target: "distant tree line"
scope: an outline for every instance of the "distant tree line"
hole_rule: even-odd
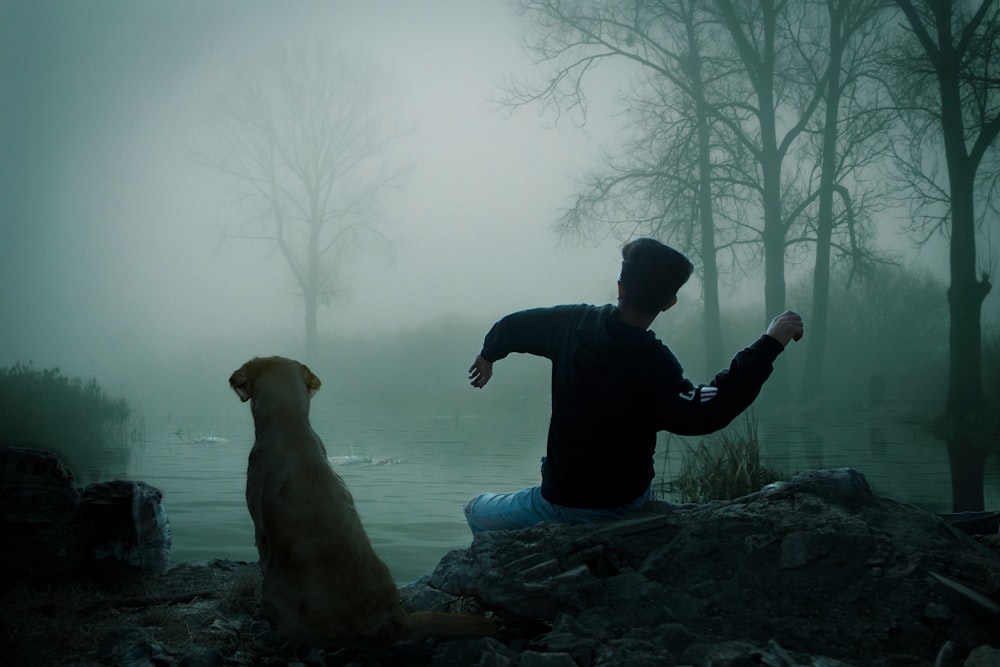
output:
[[[348,337],[321,337],[317,370],[325,384],[315,400],[339,406],[370,405],[385,410],[470,414],[527,410],[548,412],[551,365],[545,360],[527,355],[512,355],[496,366],[494,378],[485,390],[474,390],[468,385],[467,370],[492,321],[473,321],[455,316],[430,324],[406,328],[401,332]],[[838,362],[832,365],[821,397],[834,403],[866,398],[871,382],[884,383],[887,400],[925,404],[938,398],[947,384],[948,353],[938,342],[948,334],[947,303],[935,297],[946,288],[940,279],[894,265],[883,265],[846,288],[839,271],[834,272],[829,352]],[[662,318],[655,323],[656,334],[678,354],[692,382],[705,382],[712,376],[686,364],[703,352],[705,342],[700,333],[701,309],[677,307],[670,318]],[[750,343],[761,331],[755,307],[727,307],[723,323],[740,344]],[[997,351],[983,367],[994,399],[1000,400],[1000,330],[987,337]],[[791,299],[810,293],[808,280],[796,280],[789,284]],[[788,355],[787,362],[794,372],[801,371],[806,361],[799,355]],[[763,401],[772,399],[766,386]]]

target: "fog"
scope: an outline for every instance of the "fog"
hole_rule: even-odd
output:
[[[289,267],[274,245],[239,237],[252,214],[231,179],[204,158],[219,134],[219,102],[240,71],[290,49],[320,45],[377,74],[386,95],[376,113],[399,132],[385,159],[406,169],[401,180],[380,198],[381,232],[389,243],[363,245],[342,264],[340,298],[320,309],[314,370],[323,382],[310,417],[355,493],[368,530],[401,582],[428,571],[443,553],[469,538],[459,509],[472,494],[535,484],[549,416],[549,365],[538,358],[512,354],[483,392],[468,388],[467,370],[491,324],[506,313],[528,307],[614,300],[622,239],[607,236],[572,245],[561,240],[552,227],[588,174],[626,144],[622,94],[634,82],[626,66],[604,66],[587,76],[588,123],[530,105],[513,111],[499,102],[509,77],[545,81],[545,72],[530,62],[521,44],[524,30],[506,2],[449,0],[307,1],[0,0],[0,370],[24,363],[97,382],[110,396],[127,400],[143,447],[117,449],[115,459],[88,467],[89,446],[69,459],[89,480],[131,474],[163,489],[169,501],[179,560],[208,557],[254,558],[252,529],[241,498],[253,419],[226,384],[230,373],[255,354],[305,358],[304,303]],[[788,473],[810,468],[857,466],[885,493],[943,512],[952,496],[948,451],[927,426],[944,403],[948,365],[947,245],[938,234],[920,248],[903,230],[903,216],[881,211],[873,222],[877,250],[899,263],[848,287],[847,267],[834,266],[823,390],[811,401],[766,412],[771,381],[762,396],[761,436],[775,465]],[[732,353],[759,336],[767,319],[759,256],[721,276],[724,347]],[[654,328],[678,356],[692,382],[710,382],[697,274]],[[812,249],[787,254],[787,306],[805,313],[809,337]],[[983,303],[988,393],[999,396],[998,289]],[[666,437],[658,451],[657,476],[666,483],[677,473],[687,442]],[[804,371],[806,343],[799,343],[778,358],[793,392],[811,380]],[[987,506],[996,505],[1000,488],[995,455],[985,479]],[[983,233],[982,265],[996,267],[995,250]]]
[[[320,313],[320,334],[380,332],[419,326],[449,313],[482,320],[484,328],[509,309],[567,301],[607,302],[613,295],[617,244],[609,243],[570,248],[559,244],[550,224],[569,196],[573,178],[593,157],[602,118],[596,112],[586,132],[568,122],[557,126],[531,109],[512,114],[497,107],[498,83],[505,75],[528,72],[514,18],[504,3],[425,2],[294,2],[133,3],[5,2],[3,4],[4,147],[2,215],[0,365],[29,360],[84,377],[96,376],[112,393],[147,391],[129,369],[149,370],[146,357],[168,360],[212,341],[232,349],[226,370],[277,342],[290,354],[301,353],[302,308],[286,264],[266,245],[225,237],[239,211],[229,183],[195,157],[204,148],[217,95],[240,63],[299,42],[323,42],[373,64],[383,73],[398,104],[392,114],[407,134],[398,145],[399,159],[413,164],[401,187],[382,201],[391,251],[361,252],[345,274],[347,295]]]
[[[166,411],[183,393],[225,395],[227,374],[252,354],[303,355],[303,307],[287,265],[271,246],[232,236],[244,215],[229,180],[197,157],[211,143],[217,101],[240,66],[298,44],[322,44],[374,68],[389,88],[387,115],[403,132],[391,158],[411,166],[399,188],[386,193],[381,205],[390,249],[363,248],[344,268],[344,296],[319,313],[319,335],[325,342],[460,323],[461,335],[453,341],[471,361],[482,335],[497,317],[519,308],[567,302],[611,302],[618,265],[618,240],[606,238],[575,246],[561,243],[551,227],[582,176],[621,127],[614,100],[626,75],[606,69],[591,91],[587,126],[528,107],[512,112],[498,103],[504,78],[541,76],[521,49],[522,29],[506,2],[419,2],[134,2],[103,0],[95,2],[6,2],[2,3],[3,139],[0,264],[0,367],[28,361],[75,376],[96,377],[111,394]],[[882,244],[907,253],[909,263],[942,277],[947,266],[939,243],[917,254],[892,221],[881,225]],[[725,301],[763,316],[761,286],[745,279],[724,285]],[[698,281],[686,288],[676,313],[682,322],[697,317]],[[464,368],[449,358],[447,371],[460,381]]]

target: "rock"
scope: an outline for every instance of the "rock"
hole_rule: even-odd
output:
[[[87,556],[94,571],[100,574],[113,576],[123,573],[139,572],[162,573],[170,565],[171,533],[160,491],[143,482],[115,480],[92,484],[84,489],[80,499],[79,518]]]
[[[819,559],[831,553],[840,543],[839,536],[827,530],[820,529],[807,531],[798,531],[790,533],[781,541],[779,565],[779,569],[793,569],[801,567]]]
[[[0,584],[37,583],[72,577],[97,575],[115,577],[123,573],[162,573],[170,563],[171,533],[160,491],[143,482],[115,481],[93,484],[80,491],[76,486],[72,471],[56,454],[42,450],[4,446],[0,451],[0,533],[4,546],[0,551]]]
[[[98,648],[96,657],[105,664],[121,667],[151,667],[155,665],[170,664],[172,657],[168,652],[145,631],[134,628],[117,628],[107,633]]]
[[[709,645],[698,643],[694,644],[688,648],[681,657],[682,663],[708,667],[753,667],[760,662],[759,657],[761,653],[752,644],[735,641],[725,641]]]
[[[17,447],[1,447],[0,452],[0,533],[4,547],[0,551],[0,583],[9,584],[27,581],[41,581],[73,575],[78,570],[81,556],[80,541],[75,516],[79,495],[71,469],[55,454],[42,450]]]
[[[959,663],[954,642],[946,641],[942,646],[935,659],[934,667],[958,667]]]
[[[586,662],[591,655],[602,645],[606,642],[610,634],[599,629],[595,632],[590,631],[574,618],[567,614],[559,614],[553,623],[552,630],[533,641],[531,647],[547,653],[567,654],[577,662]]]
[[[964,663],[964,667],[995,667],[1000,664],[1000,649],[989,646],[980,646],[971,651]]]
[[[108,632],[103,646],[77,655],[75,664],[154,664],[190,666],[311,665],[367,667],[373,665],[515,667],[671,667],[887,667],[892,666],[979,667],[999,665],[1000,629],[994,612],[1000,600],[1000,556],[944,519],[907,504],[875,495],[857,470],[812,471],[740,499],[692,506],[655,502],[625,520],[586,526],[546,524],[523,530],[478,534],[469,547],[446,554],[432,574],[400,589],[405,608],[493,614],[499,628],[497,638],[411,642],[370,650],[304,648],[275,641],[255,614],[260,601],[257,564],[220,561],[175,566],[159,577],[142,581],[139,595],[97,601],[86,597],[69,615],[81,629],[75,645],[121,626],[131,631]],[[14,664],[28,664],[31,652],[3,656]],[[85,626],[99,614],[104,632]]]
[[[850,468],[839,468],[839,469],[803,471],[795,475],[790,482],[780,482],[770,485],[761,491],[766,494],[777,493],[807,493],[829,503],[839,505],[847,509],[859,509],[868,501],[873,498],[873,493],[865,477],[857,470]]]
[[[420,610],[444,610],[459,598],[427,585],[430,576],[426,575],[400,589],[400,599],[403,606],[407,611]]]
[[[560,652],[551,652],[543,653],[529,650],[521,653],[517,662],[517,667],[578,667],[577,663],[573,659],[568,653]]]
[[[502,643],[493,638],[465,639],[441,643],[427,664],[444,667],[467,667],[475,665],[482,667],[508,667],[516,664],[517,655]],[[406,662],[393,662],[386,660],[385,664],[426,664],[411,659]],[[360,664],[369,664],[365,662]]]
[[[224,655],[216,648],[197,648],[182,657],[179,662],[179,667],[221,667],[228,662]]]
[[[479,533],[469,548],[445,555],[427,584],[455,596],[473,596],[502,620],[505,615],[535,618],[551,624],[551,631],[538,638],[535,647],[569,654],[577,664],[644,664],[651,655],[669,656],[694,664],[786,664],[821,657],[829,664],[868,664],[872,656],[893,656],[893,661],[933,661],[944,641],[953,641],[959,655],[999,639],[992,611],[1000,595],[1000,556],[941,518],[913,506],[873,494],[863,475],[853,469],[806,472],[738,500],[697,505],[650,504],[643,514],[609,524],[574,526],[550,523],[519,531]],[[668,641],[657,628],[683,628],[683,641]],[[573,636],[581,648],[573,650]]]
[[[0,519],[3,523],[49,523],[61,520],[66,512],[72,510],[78,501],[79,495],[72,470],[54,453],[42,450],[18,447],[1,447],[0,452]]]

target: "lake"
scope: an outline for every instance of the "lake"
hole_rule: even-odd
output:
[[[432,571],[441,557],[451,549],[466,547],[472,541],[461,510],[467,500],[480,492],[517,490],[538,483],[548,418],[547,410],[523,410],[514,414],[388,414],[368,409],[313,409],[312,425],[325,442],[332,464],[348,485],[374,547],[400,585]],[[81,483],[114,477],[142,480],[160,489],[173,531],[173,562],[222,558],[255,561],[257,556],[244,494],[247,457],[254,438],[249,407],[242,405],[238,415],[145,417],[145,445],[133,453],[127,471],[110,472],[96,461],[91,469],[77,470]],[[798,408],[757,412],[758,434],[766,449],[767,465],[787,473],[813,468],[854,467],[864,473],[875,490],[938,513],[951,509],[950,475],[945,445],[931,436],[927,428],[934,406],[884,405],[876,412],[859,403],[831,410]],[[658,477],[672,478],[680,471],[682,453],[698,439],[660,436],[656,465]],[[986,508],[1000,507],[1000,473],[994,456],[987,464]]]

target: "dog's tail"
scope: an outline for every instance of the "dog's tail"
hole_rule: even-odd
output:
[[[496,623],[494,619],[468,614],[454,614],[436,611],[415,611],[406,616],[405,623],[410,639],[418,640],[430,638],[442,638],[455,639],[459,638],[493,636],[496,634]]]

